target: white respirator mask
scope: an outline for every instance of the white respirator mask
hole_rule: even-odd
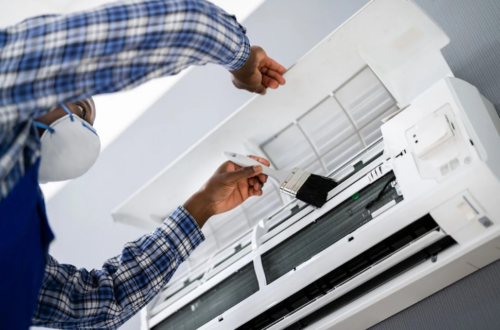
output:
[[[76,178],[87,172],[95,163],[99,155],[101,146],[99,137],[93,127],[82,119],[74,114],[64,104],[60,104],[68,114],[54,122],[49,126],[38,122],[34,122],[35,126],[46,129],[41,138],[41,156],[38,179],[39,183],[43,183],[59,181],[63,181]]]

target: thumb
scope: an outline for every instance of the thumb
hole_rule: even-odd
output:
[[[241,180],[249,178],[259,174],[262,172],[262,166],[260,165],[256,165],[252,166],[244,167],[236,171],[230,172],[225,173],[225,181],[229,184],[234,184]]]

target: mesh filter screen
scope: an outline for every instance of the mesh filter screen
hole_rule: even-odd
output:
[[[258,284],[253,263],[250,263],[211,289],[192,301],[160,323],[152,328],[154,330],[194,330],[218,316],[247,298],[259,290]]]
[[[394,188],[387,189],[378,201],[374,203],[368,208],[365,207],[375,199],[384,188],[388,182],[394,178],[394,174],[391,171],[382,178],[360,191],[358,199],[350,198],[339,205],[318,219],[267,252],[261,256],[266,279],[268,284],[274,281],[288,272],[311,258],[372,219],[371,213],[392,200],[398,202],[402,200],[402,196],[399,196]]]

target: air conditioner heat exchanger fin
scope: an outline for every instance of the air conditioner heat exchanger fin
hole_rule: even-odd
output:
[[[395,176],[391,171],[377,181],[361,190],[357,199],[350,198],[282,242],[262,255],[262,262],[268,285],[287,273],[351,233],[372,219],[371,213],[392,201],[399,202],[403,199],[392,186],[381,194],[377,201],[373,202],[377,198],[388,182]],[[370,203],[370,207],[366,208]]]
[[[259,287],[254,268],[253,262],[251,262],[227,278],[204,293],[152,328],[152,330],[194,330],[220,315],[240,302],[246,299],[259,290]]]
[[[383,154],[383,150],[370,159],[364,162],[360,161],[352,165],[353,171],[338,181],[339,185],[360,171],[367,166],[373,161],[378,158]],[[276,229],[280,225],[288,220],[296,214],[306,208],[309,204],[304,204],[300,205],[296,205],[291,209],[289,210],[290,214],[271,226],[267,232],[271,232]],[[273,237],[274,236],[279,233],[274,233]]]

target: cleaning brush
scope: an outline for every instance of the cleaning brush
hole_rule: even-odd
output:
[[[230,152],[224,152],[224,155],[233,163],[243,167],[257,165],[261,165],[263,169],[262,173],[271,177],[278,182],[282,192],[298,199],[314,206],[319,207],[323,206],[327,202],[328,193],[337,186],[337,182],[329,178],[309,173],[296,167],[292,170],[275,170],[260,163],[251,158],[238,154]]]

